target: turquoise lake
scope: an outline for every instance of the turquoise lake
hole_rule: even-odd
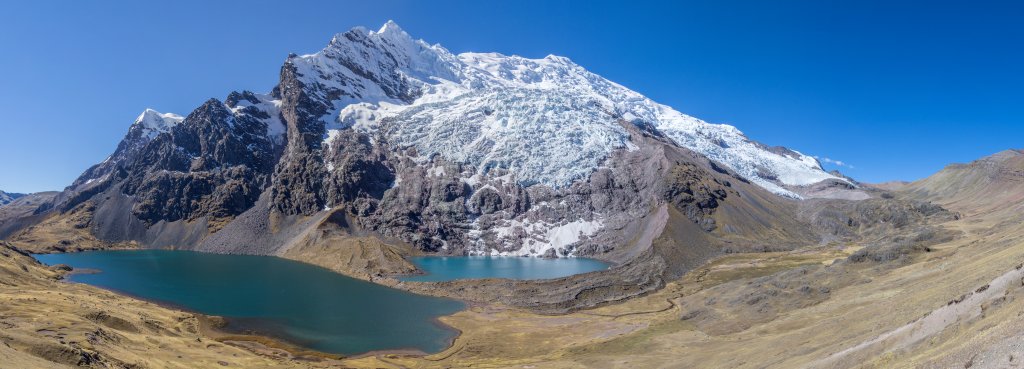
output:
[[[577,258],[566,258],[550,259],[531,257],[497,257],[481,256],[459,257],[442,257],[428,256],[411,258],[410,261],[427,274],[403,276],[398,279],[405,281],[433,282],[463,279],[502,278],[513,279],[549,279],[607,269],[609,264],[593,259]]]
[[[99,273],[71,275],[70,280],[95,286],[204,314],[228,317],[228,329],[257,333],[323,352],[351,355],[375,350],[396,349],[416,349],[430,353],[444,350],[456,335],[455,331],[440,324],[435,318],[461,311],[465,306],[459,301],[418,295],[347,277],[319,267],[275,257],[213,254],[163,250],[99,251],[75,253],[35,255],[44,264],[66,264],[78,269],[96,269]]]

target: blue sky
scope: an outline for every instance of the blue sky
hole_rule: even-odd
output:
[[[276,82],[281,63],[289,52],[308,53],[321,49],[334,34],[361,24],[374,29],[392,18],[414,37],[443,45],[453,52],[478,51],[541,57],[551,54],[566,56],[589,69],[688,114],[710,121],[735,125],[753,139],[850,164],[841,171],[866,182],[920,179],[952,162],[964,162],[1008,148],[1024,146],[1024,2],[852,1],[842,6],[826,1],[587,2],[521,1],[502,2],[270,1],[249,0],[150,2],[23,1],[4,4],[0,24],[0,189],[21,192],[61,189],[80,173],[112,152],[134,118],[146,107],[184,115],[210,97],[224,98],[231,90],[269,91]]]

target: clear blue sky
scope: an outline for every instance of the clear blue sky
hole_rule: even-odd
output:
[[[185,115],[209,97],[224,98],[231,90],[269,91],[276,82],[280,66],[289,52],[308,53],[321,49],[334,34],[361,24],[374,29],[392,18],[415,37],[443,45],[453,52],[490,51],[534,57],[563,55],[601,75],[687,113],[712,122],[733,124],[756,140],[850,163],[841,170],[865,182],[921,179],[951,162],[964,162],[1008,148],[1024,146],[1024,2],[851,1],[839,6],[830,1],[720,1],[656,3],[575,1],[356,2],[246,1],[103,2],[93,1],[21,1],[4,4],[0,20],[0,190],[25,192],[61,189],[83,170],[110,154],[134,118],[146,107]]]

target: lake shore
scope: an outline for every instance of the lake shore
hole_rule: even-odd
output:
[[[99,356],[105,362],[141,363],[147,367],[189,368],[222,366],[254,368],[501,367],[573,368],[590,367],[622,368],[676,366],[753,367],[767,357],[778,367],[806,367],[834,352],[849,352],[843,363],[864,363],[881,367],[914,367],[930,363],[961,363],[976,352],[984,352],[981,337],[1019,337],[1020,320],[1014,318],[1024,305],[1024,290],[1019,283],[1004,287],[992,280],[1017,267],[1024,256],[1024,229],[983,218],[979,221],[948,224],[966,235],[935,246],[902,265],[844,262],[860,245],[833,246],[819,245],[787,252],[724,255],[649,294],[622,302],[565,314],[545,315],[500,304],[472,303],[464,310],[438,319],[462,332],[448,349],[431,355],[400,351],[372,352],[336,360],[311,355],[310,361],[285,359],[275,341],[254,336],[236,340],[228,334],[200,328],[200,317],[86,285],[57,282],[58,273],[10,250],[0,261],[0,273],[11,286],[0,284],[0,326],[9,348],[0,344],[0,356],[18,367],[49,368],[64,358],[60,352]],[[871,351],[843,351],[922,318],[940,306],[956,306],[956,296],[1008,296],[1006,300],[981,301],[986,319],[955,320],[963,335],[933,337],[942,340],[939,346],[906,346],[893,355],[873,356]],[[810,285],[815,293],[762,298],[771,309],[759,312],[745,297],[778,278]],[[788,348],[810,343],[813,350],[794,356]],[[947,272],[935,273],[938,265],[958,265]],[[908,280],[917,281],[915,290],[901,290]],[[893,291],[902,291],[906,298],[899,301],[891,299]],[[992,327],[985,323],[994,319],[1010,323]],[[840,326],[851,334],[835,335]],[[795,301],[799,306],[780,305]],[[819,277],[828,270],[831,277]],[[948,264],[958,260],[970,263]]]
[[[271,336],[255,334],[242,334],[225,329],[229,322],[223,317],[194,313],[199,323],[199,332],[203,335],[219,342],[246,349],[260,355],[276,358],[309,361],[338,361],[346,358],[347,356],[322,352],[301,347]]]
[[[271,351],[275,357],[338,359],[347,356],[376,353],[429,355],[424,350],[439,352],[449,347],[461,331],[439,321],[436,314],[451,314],[467,307],[462,301],[420,295],[346,277],[320,267],[275,257],[210,254],[181,251],[151,250],[127,251],[116,251],[39,255],[41,261],[79,267],[64,273],[68,280],[91,285],[168,308],[196,314],[211,337],[223,342],[247,342],[245,348],[257,348],[259,352]],[[341,294],[326,291],[347,291]]]

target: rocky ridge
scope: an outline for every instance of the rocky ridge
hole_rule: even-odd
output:
[[[314,54],[289,56],[281,70],[281,81],[268,95],[234,91],[223,101],[211,99],[185,117],[148,110],[140,115],[111,157],[85,172],[50,204],[56,212],[67,212],[85,201],[95,201],[98,220],[92,233],[111,242],[137,241],[145,245],[187,247],[216,251],[238,247],[203,242],[247,211],[287,219],[316,216],[326,211],[343,211],[364,229],[411,244],[417,249],[441,253],[553,256],[590,255],[625,240],[617,231],[678,194],[656,188],[668,172],[636,153],[651,151],[641,145],[667,145],[691,150],[712,159],[716,170],[783,196],[800,198],[795,189],[825,180],[848,181],[825,172],[813,158],[785,148],[772,148],[750,140],[732,126],[710,124],[690,117],[589,72],[564,57],[551,56],[541,59],[478,53],[452,54],[442,47],[415,40],[391,21],[375,32],[360,27],[335,36],[324,50]],[[715,227],[709,215],[716,199],[698,201],[688,217],[708,232]]]

